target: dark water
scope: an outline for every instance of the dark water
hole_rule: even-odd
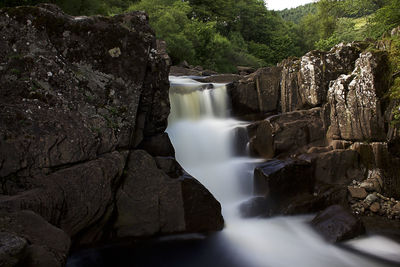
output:
[[[154,240],[131,243],[123,243],[80,251],[75,253],[70,256],[67,263],[67,267],[129,267],[133,266],[138,267],[202,267],[208,266],[231,267],[252,267],[250,263],[244,261],[231,250],[224,238],[222,234],[215,234],[209,237],[171,240]]]

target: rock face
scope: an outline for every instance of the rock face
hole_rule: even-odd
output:
[[[312,220],[311,224],[316,231],[320,233],[327,241],[332,242],[336,242],[345,240],[353,238],[365,232],[364,226],[363,226],[361,221],[352,215],[349,211],[338,205],[334,205],[329,207],[320,213]]]
[[[261,122],[257,122],[254,126],[256,129],[250,139],[250,148],[255,154],[266,158],[270,158],[275,155],[297,153],[301,151],[305,152],[311,145],[321,145],[325,143],[325,133],[323,123],[321,116],[321,108],[313,108],[315,109],[295,111],[272,116]]]
[[[228,87],[228,92],[231,98],[233,115],[238,116],[246,115],[256,113],[263,113],[274,112],[278,110],[280,93],[279,91],[281,67],[271,67],[269,68],[262,68],[238,81],[229,86]]]
[[[344,74],[352,71],[354,67],[354,63],[365,44],[361,43],[353,43],[345,45],[340,44],[332,48],[329,52],[315,51],[309,52],[300,59],[288,59],[279,64],[283,67],[281,82],[281,108],[282,112],[288,112],[300,109],[305,109],[323,105],[326,101],[329,82],[337,78],[340,74]]]
[[[116,203],[118,215],[115,225],[116,233],[117,237],[136,236],[148,236],[156,233],[183,232],[185,229],[183,202],[180,183],[176,180],[172,179],[161,170],[157,168],[155,160],[146,152],[141,150],[137,150],[130,153],[126,169],[127,173],[125,180],[118,193]],[[169,204],[174,202],[174,206]]]
[[[384,126],[384,112],[386,103],[384,102],[383,98],[389,87],[388,82],[389,70],[387,60],[387,54],[384,52],[364,52],[356,62],[356,67],[350,75],[342,75],[330,85],[328,96],[330,107],[330,120],[331,124],[327,136],[333,139],[356,140],[363,141],[367,140],[376,141],[384,141],[386,137],[386,130]]]
[[[383,192],[390,196],[397,198],[400,198],[400,171],[398,167],[397,167],[400,163],[400,159],[391,153],[388,146],[387,142],[378,142],[366,143],[356,142],[349,148],[358,152],[360,156],[361,163],[371,171],[378,173],[377,177],[379,178],[381,183],[380,188]]]
[[[1,258],[8,257],[7,264],[17,261],[24,246],[25,266],[59,266],[63,264],[70,246],[70,237],[74,246],[117,237],[133,237],[175,232],[219,230],[224,226],[219,204],[207,190],[191,178],[194,185],[188,189],[186,179],[180,178],[184,172],[174,158],[174,150],[165,131],[169,112],[168,83],[169,58],[165,51],[165,44],[156,41],[153,31],[149,28],[147,15],[139,11],[107,18],[103,17],[72,17],[65,14],[56,6],[43,4],[39,7],[4,8],[0,10],[0,30],[2,34],[0,45],[0,174],[2,185],[0,192],[0,220],[1,232],[11,233],[0,238],[15,243]],[[16,231],[11,223],[22,210],[30,210],[27,219],[37,221],[37,229],[46,229],[55,233],[50,241],[37,234],[30,225],[22,222]],[[198,214],[207,214],[207,220],[195,223],[198,219]],[[191,196],[186,195],[189,189]]]
[[[300,88],[300,93],[302,97],[303,106],[310,106],[312,107],[319,106],[325,103],[327,98],[327,90],[330,81],[336,79],[340,74],[349,72],[353,70],[355,61],[360,53],[362,44],[358,43],[345,44],[340,44],[334,47],[327,53],[319,51],[311,51],[301,58],[300,74],[302,82]]]
[[[299,91],[299,87],[301,83],[299,74],[300,64],[300,59],[287,59],[283,61],[278,65],[282,67],[281,80],[281,86],[280,90],[281,100],[280,98],[281,106],[281,112],[288,112],[300,109],[302,107],[301,98]]]
[[[318,181],[328,184],[337,185],[346,185],[353,180],[360,180],[364,177],[364,173],[363,166],[359,160],[359,155],[357,152],[349,150],[332,150],[334,151],[325,152],[314,155],[313,159],[315,166],[315,170],[314,174]],[[340,165],[340,168],[336,167]]]

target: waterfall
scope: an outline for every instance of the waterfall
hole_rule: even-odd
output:
[[[238,141],[235,134],[237,130],[245,128],[248,124],[228,117],[229,103],[225,85],[221,84],[206,84],[197,82],[188,78],[170,77],[171,87],[170,93],[171,107],[171,112],[167,131],[176,150],[176,158],[186,171],[190,173],[206,186],[221,203],[226,224],[225,228],[213,242],[220,242],[219,246],[225,248],[226,254],[238,256],[246,263],[237,266],[272,266],[299,267],[342,266],[387,266],[383,263],[354,254],[327,243],[310,228],[306,222],[310,220],[310,216],[279,217],[268,219],[243,219],[238,215],[237,206],[243,201],[249,198],[252,192],[252,173],[257,160],[244,155],[237,155],[234,148],[238,145]],[[382,243],[373,245],[378,248]],[[246,144],[239,144],[245,147]]]
[[[171,106],[171,113],[169,117],[169,126],[167,130],[176,151],[176,158],[188,172],[199,179],[223,205],[223,213],[227,216],[227,208],[235,204],[246,196],[251,196],[251,179],[254,161],[248,157],[235,157],[234,144],[240,141],[236,139],[235,130],[246,127],[246,123],[228,118],[228,99],[226,86],[222,84],[204,84],[185,78],[176,78],[172,77],[170,94]]]

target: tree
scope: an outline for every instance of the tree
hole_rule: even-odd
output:
[[[370,21],[371,25],[369,29],[369,35],[376,38],[381,36],[385,32],[399,25],[400,25],[400,0],[386,0],[385,5],[377,11],[375,15]]]

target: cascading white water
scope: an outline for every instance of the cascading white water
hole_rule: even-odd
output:
[[[386,266],[385,264],[353,254],[323,241],[305,222],[311,218],[309,216],[278,217],[270,219],[241,219],[236,211],[239,203],[251,196],[252,188],[252,176],[254,165],[257,160],[245,156],[237,157],[234,152],[235,140],[234,130],[240,127],[245,127],[246,123],[228,118],[228,100],[225,86],[221,84],[206,85],[187,78],[170,77],[171,85],[170,95],[171,105],[171,112],[167,131],[176,150],[176,158],[186,170],[206,186],[221,203],[226,224],[225,228],[215,242],[219,242],[231,253],[244,260],[244,266],[283,266],[287,267],[300,266],[308,267],[343,266]],[[378,244],[374,243],[374,247],[389,243],[388,239],[380,239]],[[354,246],[357,247],[357,241],[352,241]]]

